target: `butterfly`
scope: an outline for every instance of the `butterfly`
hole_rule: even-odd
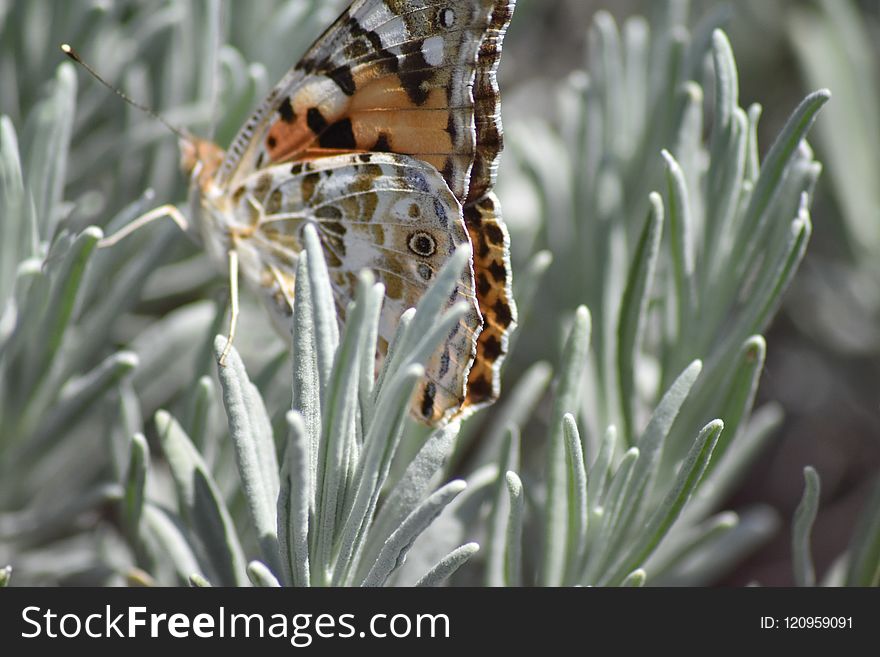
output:
[[[191,222],[209,254],[225,268],[234,260],[243,278],[258,291],[280,326],[289,327],[292,313],[295,269],[306,223],[317,227],[340,321],[354,293],[357,271],[367,267],[384,284],[386,295],[380,317],[377,359],[384,357],[403,311],[414,307],[457,246],[470,243],[473,254],[449,303],[464,302],[468,310],[426,365],[425,374],[413,396],[410,413],[426,424],[438,426],[496,400],[500,390],[500,368],[517,315],[512,294],[508,236],[493,189],[502,141],[499,92],[496,76],[503,40],[516,0],[355,0],[260,103],[225,151],[212,142],[192,137],[182,140],[182,168],[191,178]]]

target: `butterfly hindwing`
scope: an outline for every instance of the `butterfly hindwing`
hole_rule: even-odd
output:
[[[296,258],[302,247],[302,230],[307,222],[316,226],[328,266],[339,318],[343,319],[348,301],[353,297],[358,271],[369,268],[385,286],[386,299],[381,312],[379,330],[380,358],[385,352],[404,310],[417,305],[436,275],[459,245],[470,243],[461,214],[461,206],[433,167],[413,157],[384,153],[364,153],[328,157],[305,162],[277,165],[258,172],[247,179],[236,201],[238,214],[252,213],[254,232],[238,247],[243,263],[251,251],[263,258],[262,285],[274,313],[283,319],[290,314]],[[460,277],[455,295],[448,302],[465,301],[469,310],[453,333],[426,366],[426,377],[412,406],[415,413],[432,424],[455,412],[464,400],[466,376],[475,352],[476,338],[482,324],[474,291],[473,269],[470,263]]]

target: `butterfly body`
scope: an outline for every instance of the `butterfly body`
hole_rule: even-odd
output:
[[[387,291],[379,326],[379,359],[384,356],[402,313],[416,304],[458,245],[471,244],[473,261],[463,270],[450,304],[463,301],[468,311],[427,364],[425,379],[414,395],[412,412],[418,419],[436,426],[497,398],[500,365],[516,315],[510,288],[509,241],[492,188],[502,140],[496,74],[502,36],[512,13],[514,0],[356,0],[269,94],[242,127],[226,152],[208,141],[193,139],[182,142],[182,167],[191,179],[190,206],[194,231],[218,265],[227,268],[229,253],[234,251],[241,274],[260,293],[279,327],[289,327],[293,304],[294,276],[305,224],[316,226],[329,271],[338,315],[342,321],[360,269],[371,269]]]

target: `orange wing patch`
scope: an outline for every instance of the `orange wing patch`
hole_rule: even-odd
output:
[[[450,115],[464,112],[450,109],[446,91],[441,88],[430,89],[422,106],[414,106],[397,76],[389,75],[371,81],[358,89],[340,109],[327,103],[315,105],[310,88],[302,91],[292,100],[285,98],[278,111],[279,119],[272,124],[266,137],[265,148],[271,163],[301,160],[346,152],[390,152],[413,155],[442,171],[452,159],[452,170],[465,168],[473,157],[457,151],[449,126],[464,119],[463,115],[455,119]]]

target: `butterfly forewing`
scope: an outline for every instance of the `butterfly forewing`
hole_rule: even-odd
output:
[[[285,161],[314,158],[342,152],[367,151],[392,152],[414,155],[436,167],[458,199],[464,202],[477,147],[473,92],[479,49],[497,11],[494,0],[362,0],[347,9],[268,96],[235,138],[217,180],[232,185],[254,169]]]

